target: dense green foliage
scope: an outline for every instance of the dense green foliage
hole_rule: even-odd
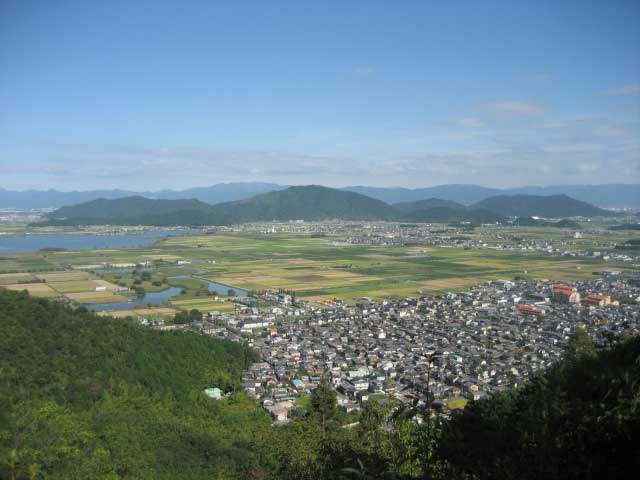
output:
[[[26,294],[0,290],[0,478],[104,479],[127,478],[182,478],[197,479],[246,477],[249,472],[260,471],[259,451],[252,444],[269,425],[268,416],[243,394],[235,394],[220,402],[204,396],[203,388],[216,386],[224,390],[237,389],[241,372],[247,364],[255,359],[253,353],[241,345],[190,333],[157,332],[126,321],[100,317],[82,310],[75,311],[53,302],[29,298]]]
[[[490,400],[470,404],[462,416],[455,418],[446,428],[441,444],[440,452],[458,474],[473,473],[482,478],[558,479],[615,478],[632,478],[640,472],[640,338],[635,338],[612,349],[596,354],[593,346],[585,335],[577,335],[568,350],[565,361],[529,382],[521,389],[496,396]]]

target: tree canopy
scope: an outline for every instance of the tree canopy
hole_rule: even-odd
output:
[[[260,470],[260,449],[254,444],[269,428],[269,418],[254,401],[241,394],[234,394],[222,402],[205,397],[203,390],[208,387],[238,390],[241,371],[256,358],[252,351],[238,344],[191,333],[158,332],[127,321],[95,316],[84,309],[72,310],[54,302],[30,298],[25,294],[0,290],[0,478],[50,478],[54,479],[89,478],[191,478],[246,478],[247,472]]]

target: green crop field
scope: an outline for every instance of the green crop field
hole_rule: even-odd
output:
[[[90,281],[86,280],[81,280],[77,281],[49,282],[46,283],[54,289],[61,294],[71,293],[88,292],[93,292],[96,288],[96,284]]]

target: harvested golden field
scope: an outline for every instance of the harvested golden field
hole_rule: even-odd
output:
[[[96,284],[89,280],[78,280],[74,281],[50,282],[46,283],[57,291],[62,294],[82,292],[95,292],[96,288]]]

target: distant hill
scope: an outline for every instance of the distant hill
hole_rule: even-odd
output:
[[[285,189],[288,186],[271,183],[251,182],[242,182],[240,183],[222,183],[207,187],[199,187],[182,190],[163,190],[155,192],[146,192],[141,195],[149,198],[168,199],[196,199],[210,204],[214,204],[239,200],[251,197],[258,194]]]
[[[104,190],[63,192],[55,190],[40,191],[36,190],[16,191],[6,190],[0,188],[0,208],[20,208],[24,209],[37,208],[52,208],[81,203],[101,198],[108,199],[122,198],[129,196],[136,195],[136,192],[121,190]]]
[[[48,215],[45,224],[52,225],[81,225],[104,224],[133,225],[141,224],[162,226],[181,225],[222,225],[255,221],[344,219],[349,220],[392,220],[398,216],[397,211],[386,203],[355,193],[311,185],[313,186],[290,187],[284,190],[257,195],[249,199],[213,205],[207,204],[194,199],[186,200],[166,200],[150,199],[138,196],[110,200],[100,199],[72,206],[60,208]]]
[[[390,220],[397,217],[397,212],[389,205],[379,200],[355,193],[315,185],[290,187],[281,191],[272,192],[255,196],[249,199],[216,205],[212,208],[218,216],[230,219],[235,223],[276,220],[318,220],[336,218],[350,220],[378,220],[385,219]]]
[[[100,199],[58,209],[47,216],[46,224],[53,225],[90,225],[101,224],[124,225],[156,225],[160,226],[217,224],[221,222],[212,211],[212,206],[194,199],[186,200],[164,200],[150,199],[139,196],[132,196],[119,199]]]
[[[392,206],[402,213],[402,219],[408,221],[489,223],[504,222],[508,216],[518,216],[517,220],[512,224],[520,226],[551,226],[561,228],[580,228],[577,223],[566,219],[559,222],[549,222],[531,217],[538,216],[555,218],[569,216],[592,216],[607,215],[611,213],[584,202],[580,202],[565,195],[545,196],[522,195],[508,196],[500,195],[483,200],[468,207],[459,203],[448,200],[433,198],[418,201],[397,203]]]
[[[271,183],[251,182],[242,182],[240,183],[222,183],[206,187],[200,187],[183,190],[168,190],[137,192],[125,190],[103,190],[62,192],[55,190],[39,191],[35,190],[21,191],[11,191],[0,188],[0,208],[54,208],[66,205],[72,205],[98,199],[115,199],[136,196],[157,199],[195,199],[212,204],[233,201],[250,197],[257,194],[287,188],[286,186]]]
[[[539,195],[559,195],[563,194],[575,199],[583,201],[601,207],[613,208],[630,207],[640,207],[640,185],[636,184],[604,184],[600,185],[562,185],[542,187],[536,186],[531,186],[509,189],[501,193],[513,195],[516,194]]]
[[[315,185],[291,187],[277,191],[256,195],[248,199],[211,205],[195,199],[167,200],[134,196],[118,199],[100,199],[58,209],[47,216],[44,225],[93,225],[97,224],[175,226],[180,225],[225,225],[260,221],[317,220],[332,219],[355,220],[390,220],[443,223],[456,222],[468,222],[476,224],[503,222],[507,216],[528,217],[534,216],[557,217],[607,215],[609,212],[565,196],[496,196],[468,207],[453,202],[434,198],[392,206],[380,201],[357,193]]]
[[[369,187],[365,186],[352,186],[343,188],[343,190],[351,191],[379,199],[392,204],[417,201],[430,198],[435,198],[452,201],[463,204],[468,205],[491,196],[501,194],[502,190],[474,185],[452,184],[432,187],[412,189],[402,188]]]
[[[438,208],[442,207],[463,209],[465,206],[459,203],[449,200],[445,200],[437,198],[428,198],[428,199],[411,202],[402,202],[393,204],[393,207],[399,210],[408,212],[412,211],[425,210],[433,208]]]
[[[55,217],[109,218],[116,217],[120,217],[162,214],[178,211],[191,210],[209,211],[212,206],[195,199],[183,200],[163,200],[149,199],[138,195],[119,199],[99,199],[77,205],[63,207],[54,212]]]
[[[468,222],[474,224],[495,223],[505,221],[504,217],[488,210],[484,209],[474,209],[442,206],[444,207],[436,207],[408,212],[403,215],[402,220],[407,221],[420,222],[439,223]]]
[[[563,194],[601,207],[613,208],[626,207],[640,207],[640,184],[567,185],[548,186],[546,187],[530,186],[507,189],[490,188],[477,185],[451,184],[417,189],[356,186],[344,187],[345,190],[353,191],[394,204],[402,202],[412,202],[433,197],[452,201],[466,205],[471,205],[487,198],[499,195],[533,195],[546,196]]]
[[[565,195],[540,196],[528,195],[515,195],[511,196],[503,195],[500,195],[480,201],[469,207],[475,209],[482,208],[503,216],[522,217],[538,216],[552,218],[583,216],[587,217],[612,215],[612,212],[607,211],[582,201],[576,200]]]
[[[619,207],[640,207],[640,184],[582,185],[565,185],[542,187],[531,186],[508,189],[491,188],[475,185],[452,184],[423,188],[380,187],[352,186],[341,189],[358,193],[392,204],[410,202],[431,198],[453,201],[465,205],[470,205],[495,195],[515,195],[519,194],[548,196],[563,194],[602,207],[614,208]],[[212,204],[234,201],[252,197],[257,194],[286,189],[289,186],[272,183],[254,182],[238,182],[236,183],[222,183],[210,186],[193,188],[182,190],[166,190],[138,192],[123,190],[105,190],[62,192],[54,190],[40,191],[35,190],[23,191],[13,191],[0,189],[0,208],[32,208],[59,207],[94,200],[100,198],[110,199],[121,198],[137,195],[157,199],[189,199],[193,198]]]

